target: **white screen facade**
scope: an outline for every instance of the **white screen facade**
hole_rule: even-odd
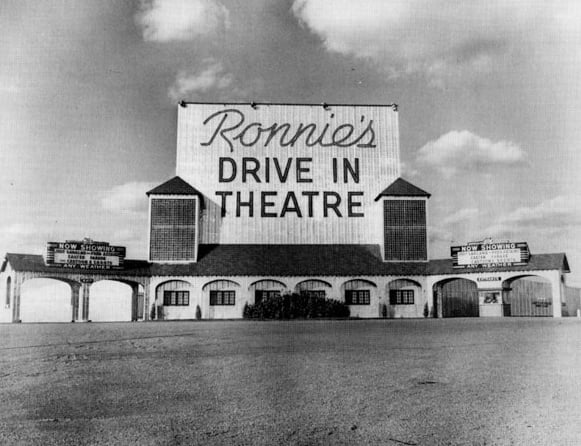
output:
[[[382,205],[374,201],[378,194],[400,176],[398,120],[397,112],[393,106],[284,105],[280,104],[202,104],[188,103],[178,107],[177,174],[204,195],[200,224],[200,243],[239,244],[293,244],[382,243]]]

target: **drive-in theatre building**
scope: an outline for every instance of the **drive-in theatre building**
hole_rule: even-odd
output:
[[[400,178],[398,117],[397,106],[181,103],[178,109],[177,160],[176,177],[147,192],[149,215],[148,260],[125,260],[125,248],[104,242],[64,240],[48,242],[45,255],[7,254],[0,273],[2,299],[1,320],[7,322],[42,320],[117,320],[241,318],[245,304],[295,291],[341,300],[349,305],[351,316],[365,318],[392,317],[513,316],[563,316],[578,304],[578,293],[565,287],[564,274],[570,271],[564,254],[530,254],[526,241],[483,241],[452,247],[449,259],[429,260],[427,226],[429,193]],[[40,279],[52,279],[60,290],[49,298],[34,298],[31,283]]]

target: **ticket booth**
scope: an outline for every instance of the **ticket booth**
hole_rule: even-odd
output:
[[[479,305],[479,317],[497,317],[510,316],[510,304],[507,298],[508,297],[507,292],[502,289],[487,289],[478,291]]]

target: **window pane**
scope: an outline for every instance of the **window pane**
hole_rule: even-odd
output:
[[[235,305],[235,291],[216,290],[210,292],[210,305]],[[259,297],[260,295],[258,292],[255,296]]]
[[[414,304],[414,290],[390,290],[390,305]]]
[[[346,290],[346,297],[345,299],[347,304],[356,305],[370,305],[370,290]]]
[[[189,305],[189,291],[164,291],[163,298],[163,305],[168,306],[185,306]]]

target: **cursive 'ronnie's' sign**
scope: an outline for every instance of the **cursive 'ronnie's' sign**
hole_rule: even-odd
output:
[[[394,106],[306,105],[259,104],[204,104],[188,103],[178,109],[177,174],[205,195],[200,243],[381,243],[381,208],[373,199],[399,176],[399,142],[397,113]]]

